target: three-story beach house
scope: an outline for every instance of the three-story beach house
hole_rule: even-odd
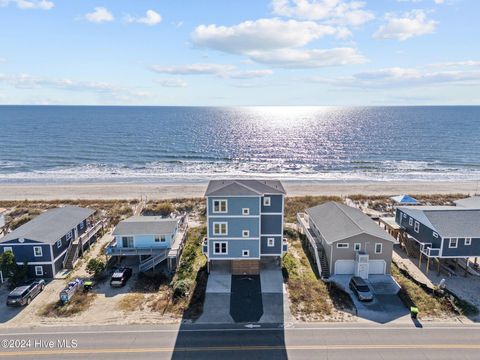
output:
[[[280,181],[266,180],[211,180],[205,194],[207,201],[207,237],[203,244],[203,252],[207,256],[209,269],[216,264],[228,262],[231,267],[232,274],[258,274],[260,269],[260,261],[264,258],[276,257],[280,260],[283,253],[287,251],[287,246],[283,239],[285,191]]]
[[[73,206],[65,206],[48,210],[16,229],[0,239],[0,248],[2,253],[10,251],[14,254],[17,264],[21,265],[27,263],[29,276],[52,278],[58,272],[64,268],[72,267],[75,260],[85,246],[89,245],[90,241],[96,234],[101,226],[92,226],[91,218],[95,211],[90,209]]]

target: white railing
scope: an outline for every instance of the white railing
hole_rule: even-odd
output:
[[[166,259],[168,255],[168,249],[163,252],[157,255],[153,256],[146,260],[139,264],[139,272],[143,272],[152,268],[160,263]]]
[[[319,276],[322,277],[322,271],[319,253],[318,252],[317,244],[310,231],[310,227],[307,220],[309,216],[303,213],[298,213],[297,216],[297,220],[301,229],[303,230],[303,232],[306,236],[314,252],[315,261],[317,265],[317,268]]]

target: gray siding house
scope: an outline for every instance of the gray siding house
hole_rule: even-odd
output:
[[[346,205],[334,202],[329,202],[307,209],[305,214],[299,214],[298,218],[300,226],[308,239],[321,276],[325,278],[334,275],[354,275],[366,278],[373,274],[389,274],[390,272],[393,246],[397,241],[381,228],[372,220],[360,210]]]
[[[428,257],[439,258],[461,258],[476,257],[480,256],[480,209],[466,207],[452,206],[423,206],[419,207],[397,207],[395,220],[398,225],[411,237],[420,244],[420,250],[422,254]]]
[[[90,224],[89,218],[94,214],[94,210],[73,206],[66,206],[48,210],[13,231],[0,239],[0,252],[12,251],[18,265],[28,263],[29,276],[51,278],[64,267],[67,252],[73,242],[86,232]]]
[[[211,180],[205,194],[207,201],[207,237],[204,242],[203,250],[208,259],[209,268],[216,261],[230,262],[233,274],[241,274],[246,273],[253,274],[258,273],[261,258],[276,257],[280,259],[286,248],[283,237],[284,201],[285,191],[280,181],[261,180]]]

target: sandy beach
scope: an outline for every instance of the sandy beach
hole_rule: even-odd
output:
[[[151,199],[165,199],[202,197],[208,182],[197,182],[193,183],[164,184],[141,183],[137,184],[125,183],[60,184],[0,184],[0,200],[56,200],[79,199],[89,200],[98,199],[137,199],[142,196]],[[374,195],[394,195],[406,193],[411,194],[450,194],[455,193],[472,194],[480,192],[479,181],[461,182],[350,182],[307,182],[283,181],[288,196],[321,195],[336,195],[343,196],[355,194]]]

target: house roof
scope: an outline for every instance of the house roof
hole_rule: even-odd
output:
[[[1,214],[7,211],[8,210],[4,208],[0,208],[0,214]]]
[[[400,210],[420,222],[427,226],[436,232],[442,237],[480,237],[480,209],[474,209],[451,206],[417,206],[415,207],[399,207]]]
[[[480,196],[472,196],[472,197],[461,199],[454,201],[454,202],[458,207],[471,208],[480,209]]]
[[[0,240],[1,243],[21,238],[47,243],[54,243],[75,227],[81,222],[93,214],[94,214],[94,211],[90,209],[73,206],[66,206],[47,210],[30,221],[11,232],[1,239]]]
[[[408,195],[397,195],[399,196],[394,196],[389,199],[392,199],[395,203],[402,204],[406,204],[415,205],[419,203],[416,199]]]
[[[164,218],[157,216],[133,216],[120,222],[115,228],[112,234],[115,235],[163,235],[172,234],[177,226],[179,221],[178,219]]]
[[[335,202],[329,202],[307,209],[306,212],[310,217],[325,240],[329,244],[361,234],[367,234],[387,241],[396,242],[396,240],[392,237],[359,209]]]
[[[208,185],[205,196],[261,196],[267,194],[284,194],[286,193],[281,182],[277,180],[211,180]]]

